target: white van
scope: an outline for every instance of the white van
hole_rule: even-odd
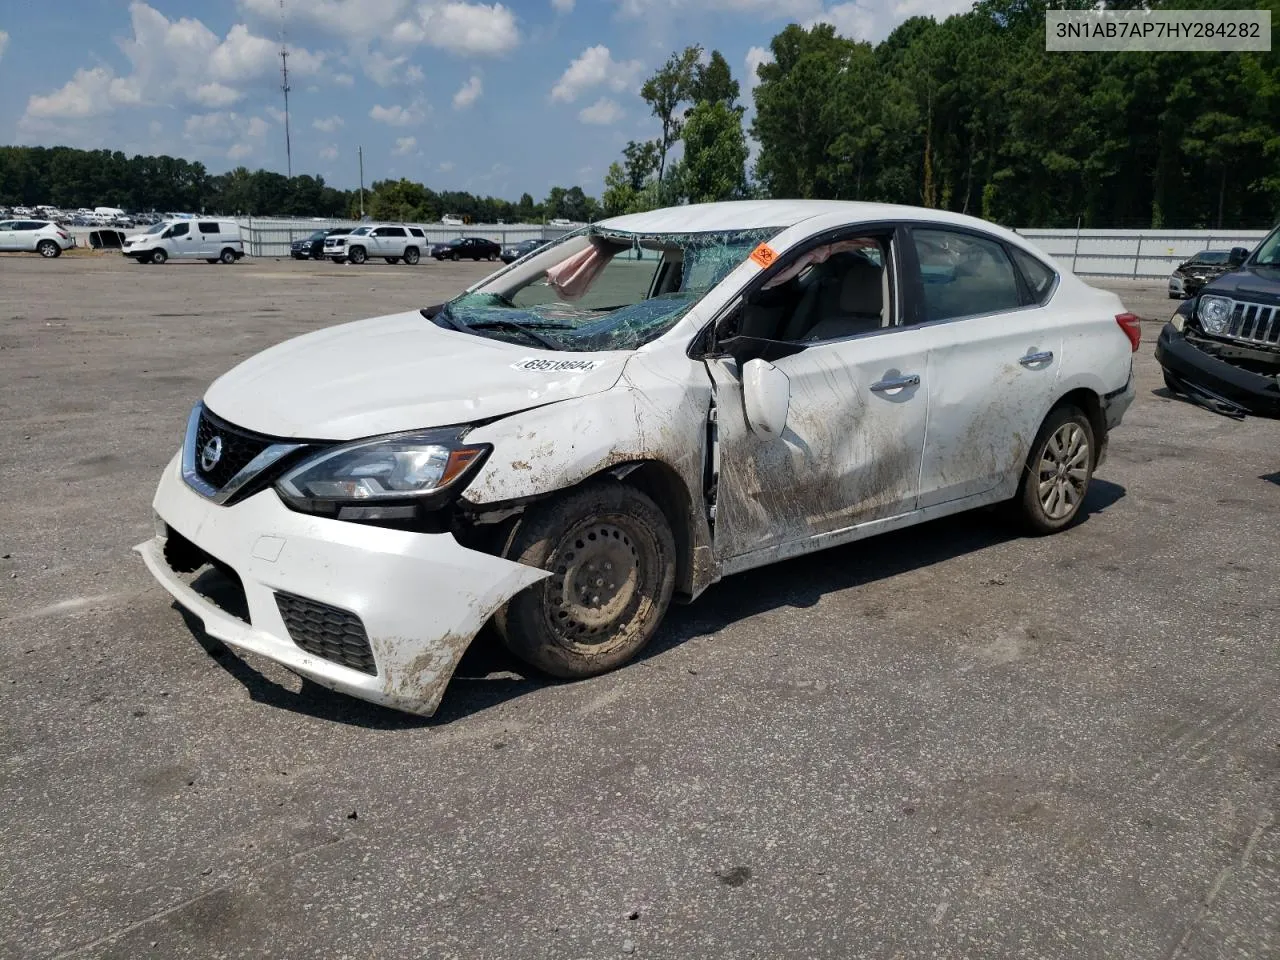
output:
[[[204,259],[208,262],[231,264],[245,256],[239,225],[231,221],[211,220],[183,220],[165,220],[148,228],[145,232],[127,237],[122,246],[122,254],[141,263],[162,264],[171,258]]]

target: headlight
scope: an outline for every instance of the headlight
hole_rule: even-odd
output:
[[[331,242],[336,246],[340,246],[345,245],[346,241],[345,239],[335,239]]]
[[[487,445],[463,444],[455,431],[433,430],[363,441],[323,451],[289,471],[276,483],[276,491],[291,507],[305,512],[337,515],[338,519],[362,520],[397,519],[415,516],[419,505],[444,495],[461,477],[475,469],[491,448]]]
[[[1197,316],[1206,332],[1213,334],[1220,334],[1226,329],[1234,302],[1227,297],[1211,296],[1201,296],[1197,309]]]

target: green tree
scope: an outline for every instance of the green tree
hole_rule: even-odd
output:
[[[740,93],[739,83],[732,78],[728,62],[718,50],[713,50],[706,65],[698,64],[694,70],[694,74],[689,93],[689,99],[694,102],[720,103],[731,108],[736,106]]]
[[[741,198],[746,192],[745,165],[748,153],[739,110],[729,106],[722,100],[698,102],[686,115],[683,131],[684,153],[682,163],[681,190],[690,202],[697,203]]]
[[[666,63],[642,85],[640,93],[661,125],[661,133],[657,142],[658,158],[657,176],[660,194],[662,194],[669,150],[680,138],[682,123],[679,106],[690,99],[702,51],[700,46],[694,45],[672,54]]]

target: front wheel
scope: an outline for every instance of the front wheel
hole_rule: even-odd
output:
[[[1084,412],[1073,406],[1063,406],[1051,412],[1038,433],[1025,465],[1014,505],[1019,519],[1032,533],[1043,534],[1058,532],[1077,521],[1091,482],[1096,458],[1093,427]]]
[[[57,258],[62,252],[60,246],[55,242],[48,239],[40,241],[37,246],[37,251],[43,258]]]
[[[410,247],[405,252],[403,259],[405,264],[410,265],[416,265],[420,259],[420,253],[416,248]]]
[[[167,252],[162,248],[157,248],[151,252],[150,258],[150,262],[154,264],[161,265],[167,261],[168,257]]]
[[[516,562],[550,571],[551,575],[513,597],[495,613],[494,622],[507,647],[520,658],[551,675],[567,679],[585,678],[611,670],[633,658],[649,641],[667,611],[673,589],[676,555],[674,538],[665,515],[649,497],[635,488],[617,483],[591,484],[553,500],[531,506],[512,532],[503,555]]]
[[[364,248],[359,246],[349,248],[348,259],[350,263],[358,265],[364,264],[367,260],[367,254]]]

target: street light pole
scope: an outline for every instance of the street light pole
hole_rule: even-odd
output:
[[[363,219],[364,215],[364,195],[363,172],[363,163],[362,146],[358,147],[360,194],[359,192],[360,202],[360,218]]]

